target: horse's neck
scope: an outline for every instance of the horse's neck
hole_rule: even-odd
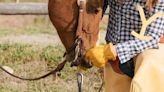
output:
[[[74,41],[75,37],[75,35],[73,31],[77,28],[75,27],[77,22],[78,16],[78,12],[77,1],[75,0],[49,0],[49,15],[52,22],[55,27],[56,28],[60,38],[62,42],[66,48],[67,49],[71,47]]]

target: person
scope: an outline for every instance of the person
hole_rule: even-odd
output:
[[[163,86],[164,82],[163,78],[164,76],[163,68],[164,64],[162,55],[164,54],[163,49],[164,51],[164,44],[160,44],[159,42],[164,42],[164,39],[160,40],[163,36],[164,32],[164,16],[161,16],[157,18],[146,27],[144,35],[145,36],[153,37],[149,40],[143,40],[131,34],[134,30],[136,33],[140,34],[144,22],[140,13],[136,7],[136,5],[140,5],[143,9],[146,19],[146,20],[150,18],[159,12],[163,14],[164,12],[164,0],[105,0],[105,3],[103,13],[109,4],[109,19],[106,36],[106,40],[107,44],[103,45],[96,46],[87,51],[86,58],[95,66],[99,68],[104,68],[105,92],[164,92]],[[111,68],[112,65],[112,70]]]
[[[160,39],[164,33],[164,17],[162,16],[155,19],[151,24],[146,27],[146,30],[144,34],[146,36],[150,36],[153,38],[150,40],[142,40],[137,38],[130,33],[135,30],[138,34],[140,32],[142,25],[141,17],[137,9],[136,8],[136,4],[137,4],[141,5],[144,10],[145,15],[147,19],[149,18],[158,12],[160,12],[164,13],[164,0],[105,0],[105,3],[103,13],[106,9],[109,4],[109,19],[107,31],[106,36],[106,41],[108,43],[104,45],[96,46],[87,51],[86,56],[86,58],[90,60],[92,64],[100,68],[105,66],[105,64],[109,62],[113,66],[115,66],[113,68],[116,72],[121,73],[127,74],[129,77],[133,78],[134,74],[134,64],[133,59],[134,57],[148,49],[157,49],[159,48],[158,44],[160,41]]]

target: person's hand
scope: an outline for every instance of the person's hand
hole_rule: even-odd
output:
[[[115,61],[116,59],[117,54],[116,53],[114,46],[110,43],[105,45],[100,45],[90,49],[91,50],[88,50],[85,56],[86,56],[86,60],[87,59],[95,66],[100,68],[104,67],[107,61]]]

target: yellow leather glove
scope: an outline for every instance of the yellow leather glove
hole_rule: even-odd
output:
[[[87,51],[86,55],[86,59],[87,59],[95,66],[101,68],[105,66],[105,65],[108,60],[115,61],[116,60],[116,56],[113,51],[113,46],[110,42],[109,44],[96,46],[97,47],[91,48],[91,49]]]

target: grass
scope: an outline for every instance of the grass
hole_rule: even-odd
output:
[[[25,62],[25,63],[29,61],[41,61],[56,62],[60,60],[61,60],[62,56],[62,55],[64,52],[64,50],[62,46],[50,46],[42,47],[38,45],[24,44],[19,43],[11,44],[7,43],[5,44],[0,44],[0,61],[1,63],[14,62]]]
[[[107,29],[107,25],[102,23],[100,25],[100,29],[99,27],[100,31],[106,31]]]
[[[0,36],[11,35],[29,35],[44,34],[48,34],[55,35],[56,33],[57,32],[53,31],[54,29],[49,27],[45,28],[47,27],[33,26],[25,26],[27,27],[17,28],[2,28],[1,26],[0,31]]]
[[[44,74],[48,71],[53,69],[63,58],[64,49],[63,46],[57,45],[59,46],[46,46],[44,47],[36,45],[22,44],[19,43],[15,44],[0,44],[0,62],[1,64],[9,66],[15,70],[15,74],[26,77],[33,77],[38,76]],[[75,75],[77,71],[78,70],[74,67],[72,69],[68,63],[62,72],[61,72],[59,77],[55,80],[54,81],[52,76],[42,80],[29,82],[30,81],[22,81],[14,78],[8,75],[3,72],[0,72],[1,77],[0,78],[0,92],[77,92],[76,76]],[[93,68],[89,70],[84,72],[84,91],[87,92],[94,92],[99,89],[98,88],[100,85],[100,81],[101,81],[98,76],[99,74],[97,73],[95,68]]]

